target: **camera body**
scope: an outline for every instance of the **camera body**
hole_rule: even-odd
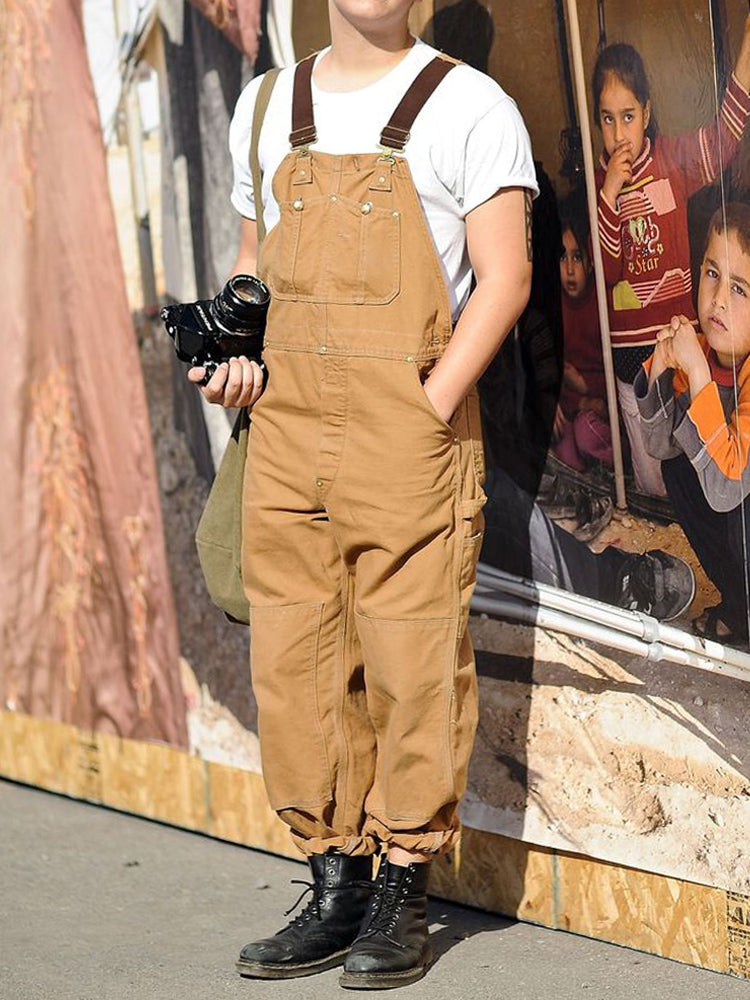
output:
[[[185,304],[175,304],[161,308],[160,317],[174,343],[175,351],[179,359],[206,370],[205,384],[221,363],[235,357],[243,356],[260,364],[267,311],[270,301],[270,293],[266,285],[257,277],[239,273],[231,278],[214,298]]]

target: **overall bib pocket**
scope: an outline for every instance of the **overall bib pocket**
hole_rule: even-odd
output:
[[[400,213],[374,206],[371,201],[359,202],[336,194],[307,198],[303,195],[280,204],[280,221],[269,237],[269,285],[272,295],[282,300],[351,305],[376,305],[390,303],[401,288],[400,257]]]

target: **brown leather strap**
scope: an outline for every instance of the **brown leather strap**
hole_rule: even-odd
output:
[[[292,130],[289,137],[292,148],[296,148],[314,143],[318,137],[314,121],[312,100],[311,79],[316,53],[314,53],[297,64],[294,79],[292,113]]]
[[[437,55],[417,76],[397,107],[387,124],[381,132],[380,143],[384,147],[402,152],[410,136],[410,130],[417,116],[426,102],[449,71],[456,65],[455,61]]]

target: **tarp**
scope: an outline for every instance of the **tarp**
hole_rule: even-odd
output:
[[[5,309],[4,390],[0,398],[0,507],[0,696],[7,707],[129,737],[157,738],[181,747],[186,741],[185,707],[178,674],[178,645],[145,397],[134,329],[128,307],[109,194],[99,120],[86,57],[79,0],[50,0],[33,5],[11,1],[4,10],[0,92],[0,178],[5,192],[0,297]]]

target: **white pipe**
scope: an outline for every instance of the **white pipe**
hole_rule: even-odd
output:
[[[574,71],[584,162],[584,167],[593,251],[593,258],[602,344],[614,462],[616,498],[617,507],[626,508],[626,501],[622,447],[618,417],[619,411],[613,363],[607,302],[607,293],[602,261],[598,225],[598,214],[592,139],[590,127],[587,94],[576,0],[567,0],[570,45]]]
[[[625,634],[619,631],[540,606],[535,607],[511,598],[490,598],[476,593],[472,599],[472,609],[490,615],[518,620],[530,625],[568,634],[626,652],[653,662],[670,662],[745,681],[750,681],[750,670],[709,658],[684,649],[680,649],[660,642],[647,642]]]
[[[477,569],[477,586],[518,598],[529,603],[587,620],[635,637],[648,643],[657,642],[694,653],[701,657],[734,666],[750,675],[750,655],[712,640],[706,640],[642,613],[619,608],[567,591],[512,575],[480,562]]]

